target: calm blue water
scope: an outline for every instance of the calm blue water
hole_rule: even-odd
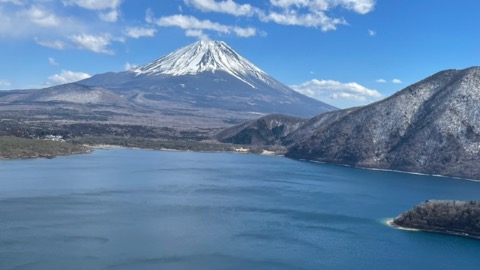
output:
[[[365,170],[298,161],[277,157],[223,153],[164,152],[121,149],[109,150],[98,150],[89,155],[79,155],[52,159],[0,161],[0,269],[223,269],[459,269],[478,269],[480,262],[480,241],[438,234],[395,230],[383,224],[382,220],[395,215],[426,199],[479,199],[480,183],[444,178]]]

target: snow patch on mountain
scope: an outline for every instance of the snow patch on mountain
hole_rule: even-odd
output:
[[[203,72],[211,72],[222,71],[231,75],[254,88],[256,88],[250,79],[257,79],[271,85],[276,83],[264,72],[246,59],[241,56],[231,48],[224,42],[219,41],[199,41],[179,49],[165,56],[145,65],[139,67],[132,70],[137,75],[170,75],[174,76],[189,75],[196,75]]]

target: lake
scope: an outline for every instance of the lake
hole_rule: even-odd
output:
[[[385,225],[384,221],[427,199],[455,199],[466,200],[479,199],[480,183],[457,179],[368,170],[293,160],[281,157],[228,153],[204,153],[112,149],[95,151],[91,154],[45,159],[0,161],[0,269],[33,269],[37,270],[70,269],[350,269],[477,269],[480,264],[480,241],[471,239],[440,234],[397,230]]]

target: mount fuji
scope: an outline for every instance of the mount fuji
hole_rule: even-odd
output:
[[[310,117],[337,108],[298,93],[270,76],[233,50],[224,41],[199,41],[174,51],[165,56],[146,64],[124,72],[99,74],[77,83],[89,86],[107,88],[119,93],[131,93],[137,104],[149,104],[151,109],[156,101],[161,102],[164,107],[166,102],[177,108],[185,107],[191,109],[216,109],[232,111],[238,114],[260,114],[279,113],[303,117]]]
[[[41,138],[46,135],[52,134],[61,135],[65,138],[100,138],[102,143],[132,145],[130,138],[146,138],[155,140],[188,141],[184,149],[191,149],[190,140],[211,140],[213,134],[222,129],[269,114],[277,113],[298,117],[307,118],[336,108],[296,92],[273,78],[240,55],[222,41],[198,41],[151,62],[127,71],[99,74],[81,81],[41,89],[0,91],[0,135]],[[178,148],[177,144],[161,146]],[[139,145],[151,144],[143,141]]]

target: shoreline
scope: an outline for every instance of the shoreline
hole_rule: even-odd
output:
[[[85,151],[78,151],[70,153],[65,153],[49,156],[39,156],[35,155],[22,157],[12,157],[14,158],[0,156],[0,160],[28,159],[43,158],[49,158],[49,159],[61,156],[65,156],[79,154],[88,154],[97,149],[131,149],[161,151],[169,151],[202,152],[227,152],[245,154],[251,154],[269,156],[285,157],[285,155],[265,149],[258,153],[252,152],[250,148],[245,148],[246,151],[239,151],[235,148],[228,150],[224,149],[220,150],[202,150],[197,149],[193,150],[170,148],[154,148],[130,146],[126,146],[111,144],[90,144],[81,144],[89,150]],[[334,163],[315,160],[301,159],[295,159],[288,157],[287,158],[300,161],[322,164],[333,165],[367,170],[399,173],[422,176],[431,176],[441,178],[448,178],[473,182],[480,183],[480,179],[466,178],[455,176],[442,175],[414,172],[389,169],[355,166],[347,164]]]
[[[423,230],[419,229],[404,227],[400,226],[394,223],[394,218],[383,219],[382,222],[383,224],[394,229],[400,230],[407,231],[421,232]]]
[[[264,150],[260,153],[256,153],[249,150],[251,149],[244,149],[248,151],[237,151],[237,149],[227,150],[187,150],[171,148],[146,148],[136,147],[122,146],[107,144],[102,144],[94,145],[84,144],[84,146],[92,150],[92,151],[97,150],[121,149],[143,150],[154,151],[184,152],[215,153],[223,153],[246,154],[266,156],[284,157],[284,154],[276,154],[274,151]]]
[[[68,153],[64,153],[51,155],[42,155],[15,157],[8,157],[0,156],[0,160],[8,161],[15,160],[23,160],[42,159],[54,159],[58,157],[66,157],[75,155],[90,154],[96,149],[87,147],[89,148],[85,151],[77,151]],[[100,149],[102,148],[97,148]]]
[[[447,235],[451,236],[464,237],[477,240],[480,240],[480,235],[474,235],[464,232],[448,231],[450,230],[444,229],[426,229],[412,228],[400,226],[396,224],[393,222],[394,218],[389,218],[384,220],[383,219],[383,223],[389,227],[399,230],[415,232],[423,232],[441,234]]]
[[[293,159],[308,162],[316,163],[321,164],[334,165],[346,167],[351,168],[374,171],[391,172],[406,174],[421,176],[429,176],[441,178],[448,178],[467,181],[480,183],[480,179],[467,178],[455,176],[442,175],[438,174],[433,174],[423,173],[417,172],[405,171],[390,169],[377,168],[367,167],[356,166],[347,164],[335,163],[320,161],[316,160],[300,159]]]

